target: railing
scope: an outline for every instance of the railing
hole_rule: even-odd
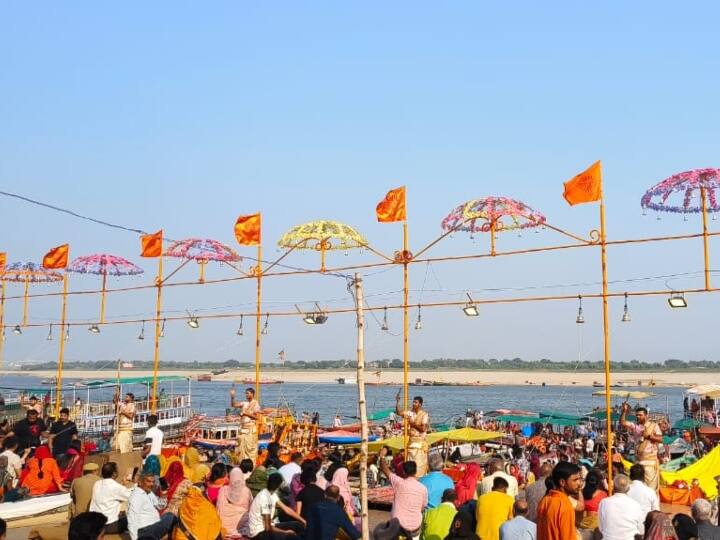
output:
[[[89,417],[104,416],[111,416],[117,413],[116,405],[113,403],[92,403],[83,405],[80,414],[76,415],[78,419]],[[158,398],[158,413],[167,409],[176,409],[190,406],[190,395],[172,395]],[[135,409],[136,415],[144,413],[149,413],[152,409],[152,400],[141,400],[135,402]]]

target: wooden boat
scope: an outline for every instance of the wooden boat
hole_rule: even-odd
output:
[[[197,377],[198,382],[211,382],[212,380],[212,375],[210,374],[198,374]]]
[[[260,379],[259,384],[262,385],[279,384],[283,384],[284,381],[277,379]],[[245,377],[247,378],[242,379],[242,383],[246,385],[255,385],[255,378]]]

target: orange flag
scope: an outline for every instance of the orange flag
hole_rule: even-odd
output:
[[[391,222],[406,221],[406,189],[403,185],[402,187],[394,189],[388,192],[384,199],[376,207],[377,220],[384,223]]]
[[[4,252],[0,252],[0,271],[4,271],[5,268],[7,264],[7,253]]]
[[[564,197],[571,206],[583,203],[600,201],[602,193],[602,181],[601,162],[597,161],[586,170],[564,183]]]
[[[63,244],[63,245],[53,248],[44,256],[42,266],[46,269],[63,269],[67,267],[69,255],[69,244]]]
[[[160,230],[155,233],[141,236],[141,256],[151,258],[162,256],[163,230]]]
[[[247,215],[238,217],[234,229],[235,234],[237,241],[240,245],[244,245],[249,246],[261,244],[261,213],[257,213],[252,215]]]

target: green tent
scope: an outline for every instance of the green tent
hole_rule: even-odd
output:
[[[384,420],[390,417],[391,414],[395,412],[395,409],[391,408],[392,409],[384,409],[373,413],[368,415],[368,420],[373,421]]]
[[[541,411],[539,414],[541,418],[550,417],[548,418],[561,419],[572,420],[578,422],[585,417],[581,416],[565,413],[554,411]]]
[[[680,420],[679,420],[672,425],[673,429],[684,430],[689,430],[696,429],[706,424],[702,421],[689,418],[685,418]]]

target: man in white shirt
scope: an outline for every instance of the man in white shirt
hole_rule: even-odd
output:
[[[599,506],[599,529],[602,534],[603,540],[632,540],[638,535],[642,537],[644,533],[644,515],[639,503],[627,495],[630,484],[630,478],[623,474],[614,476],[614,494],[610,497],[603,499]]]
[[[631,483],[628,492],[628,496],[638,502],[643,512],[643,522],[648,512],[656,510],[660,510],[660,502],[656,492],[644,483],[645,473],[644,466],[640,464],[634,464],[630,470],[630,477]]]
[[[284,482],[289,487],[295,474],[299,474],[302,472],[301,465],[303,461],[303,457],[301,453],[296,452],[291,455],[290,462],[284,465],[278,469],[278,473],[282,475]]]
[[[128,518],[128,531],[132,540],[138,540],[138,538],[151,538],[159,540],[166,535],[171,536],[171,532],[178,518],[173,514],[166,511],[161,518],[158,510],[159,502],[152,490],[155,484],[155,475],[142,473],[138,486],[133,489],[129,497],[127,514]]]
[[[125,532],[128,526],[127,517],[120,514],[120,506],[128,501],[131,491],[116,481],[118,474],[118,468],[116,463],[112,462],[108,462],[103,465],[101,471],[102,479],[96,482],[93,489],[89,510],[93,512],[97,512],[101,513],[107,517],[106,529],[106,533],[111,534],[119,534]]]
[[[586,443],[585,442],[586,457],[592,457],[594,452],[595,445],[595,441],[592,437],[588,437]]]
[[[13,436],[7,436],[3,442],[3,448],[4,450],[0,455],[7,457],[8,463],[8,470],[13,481],[13,487],[16,487],[18,480],[20,477],[25,459],[30,452],[30,448],[27,448],[23,456],[19,456],[16,452],[18,448],[19,444],[17,437]]]
[[[247,526],[241,531],[245,537],[255,540],[272,540],[283,536],[289,539],[298,538],[298,534],[302,532],[306,523],[298,514],[281,502],[276,492],[281,486],[284,478],[278,473],[273,473],[268,477],[266,489],[261,490],[254,499],[248,512]],[[282,523],[274,522],[273,517],[277,506],[287,515],[297,521]]]
[[[147,421],[149,428],[146,432],[145,437],[145,447],[143,448],[142,455],[145,458],[150,455],[160,456],[163,444],[164,434],[157,426],[158,422],[158,416],[155,414],[151,414],[147,416]]]
[[[509,486],[506,494],[516,499],[518,495],[518,483],[516,478],[504,472],[505,462],[500,458],[493,458],[488,462],[487,469],[487,475],[482,481],[480,487],[480,495],[489,493],[494,489],[492,489],[494,478],[499,476],[503,478],[507,481]]]

